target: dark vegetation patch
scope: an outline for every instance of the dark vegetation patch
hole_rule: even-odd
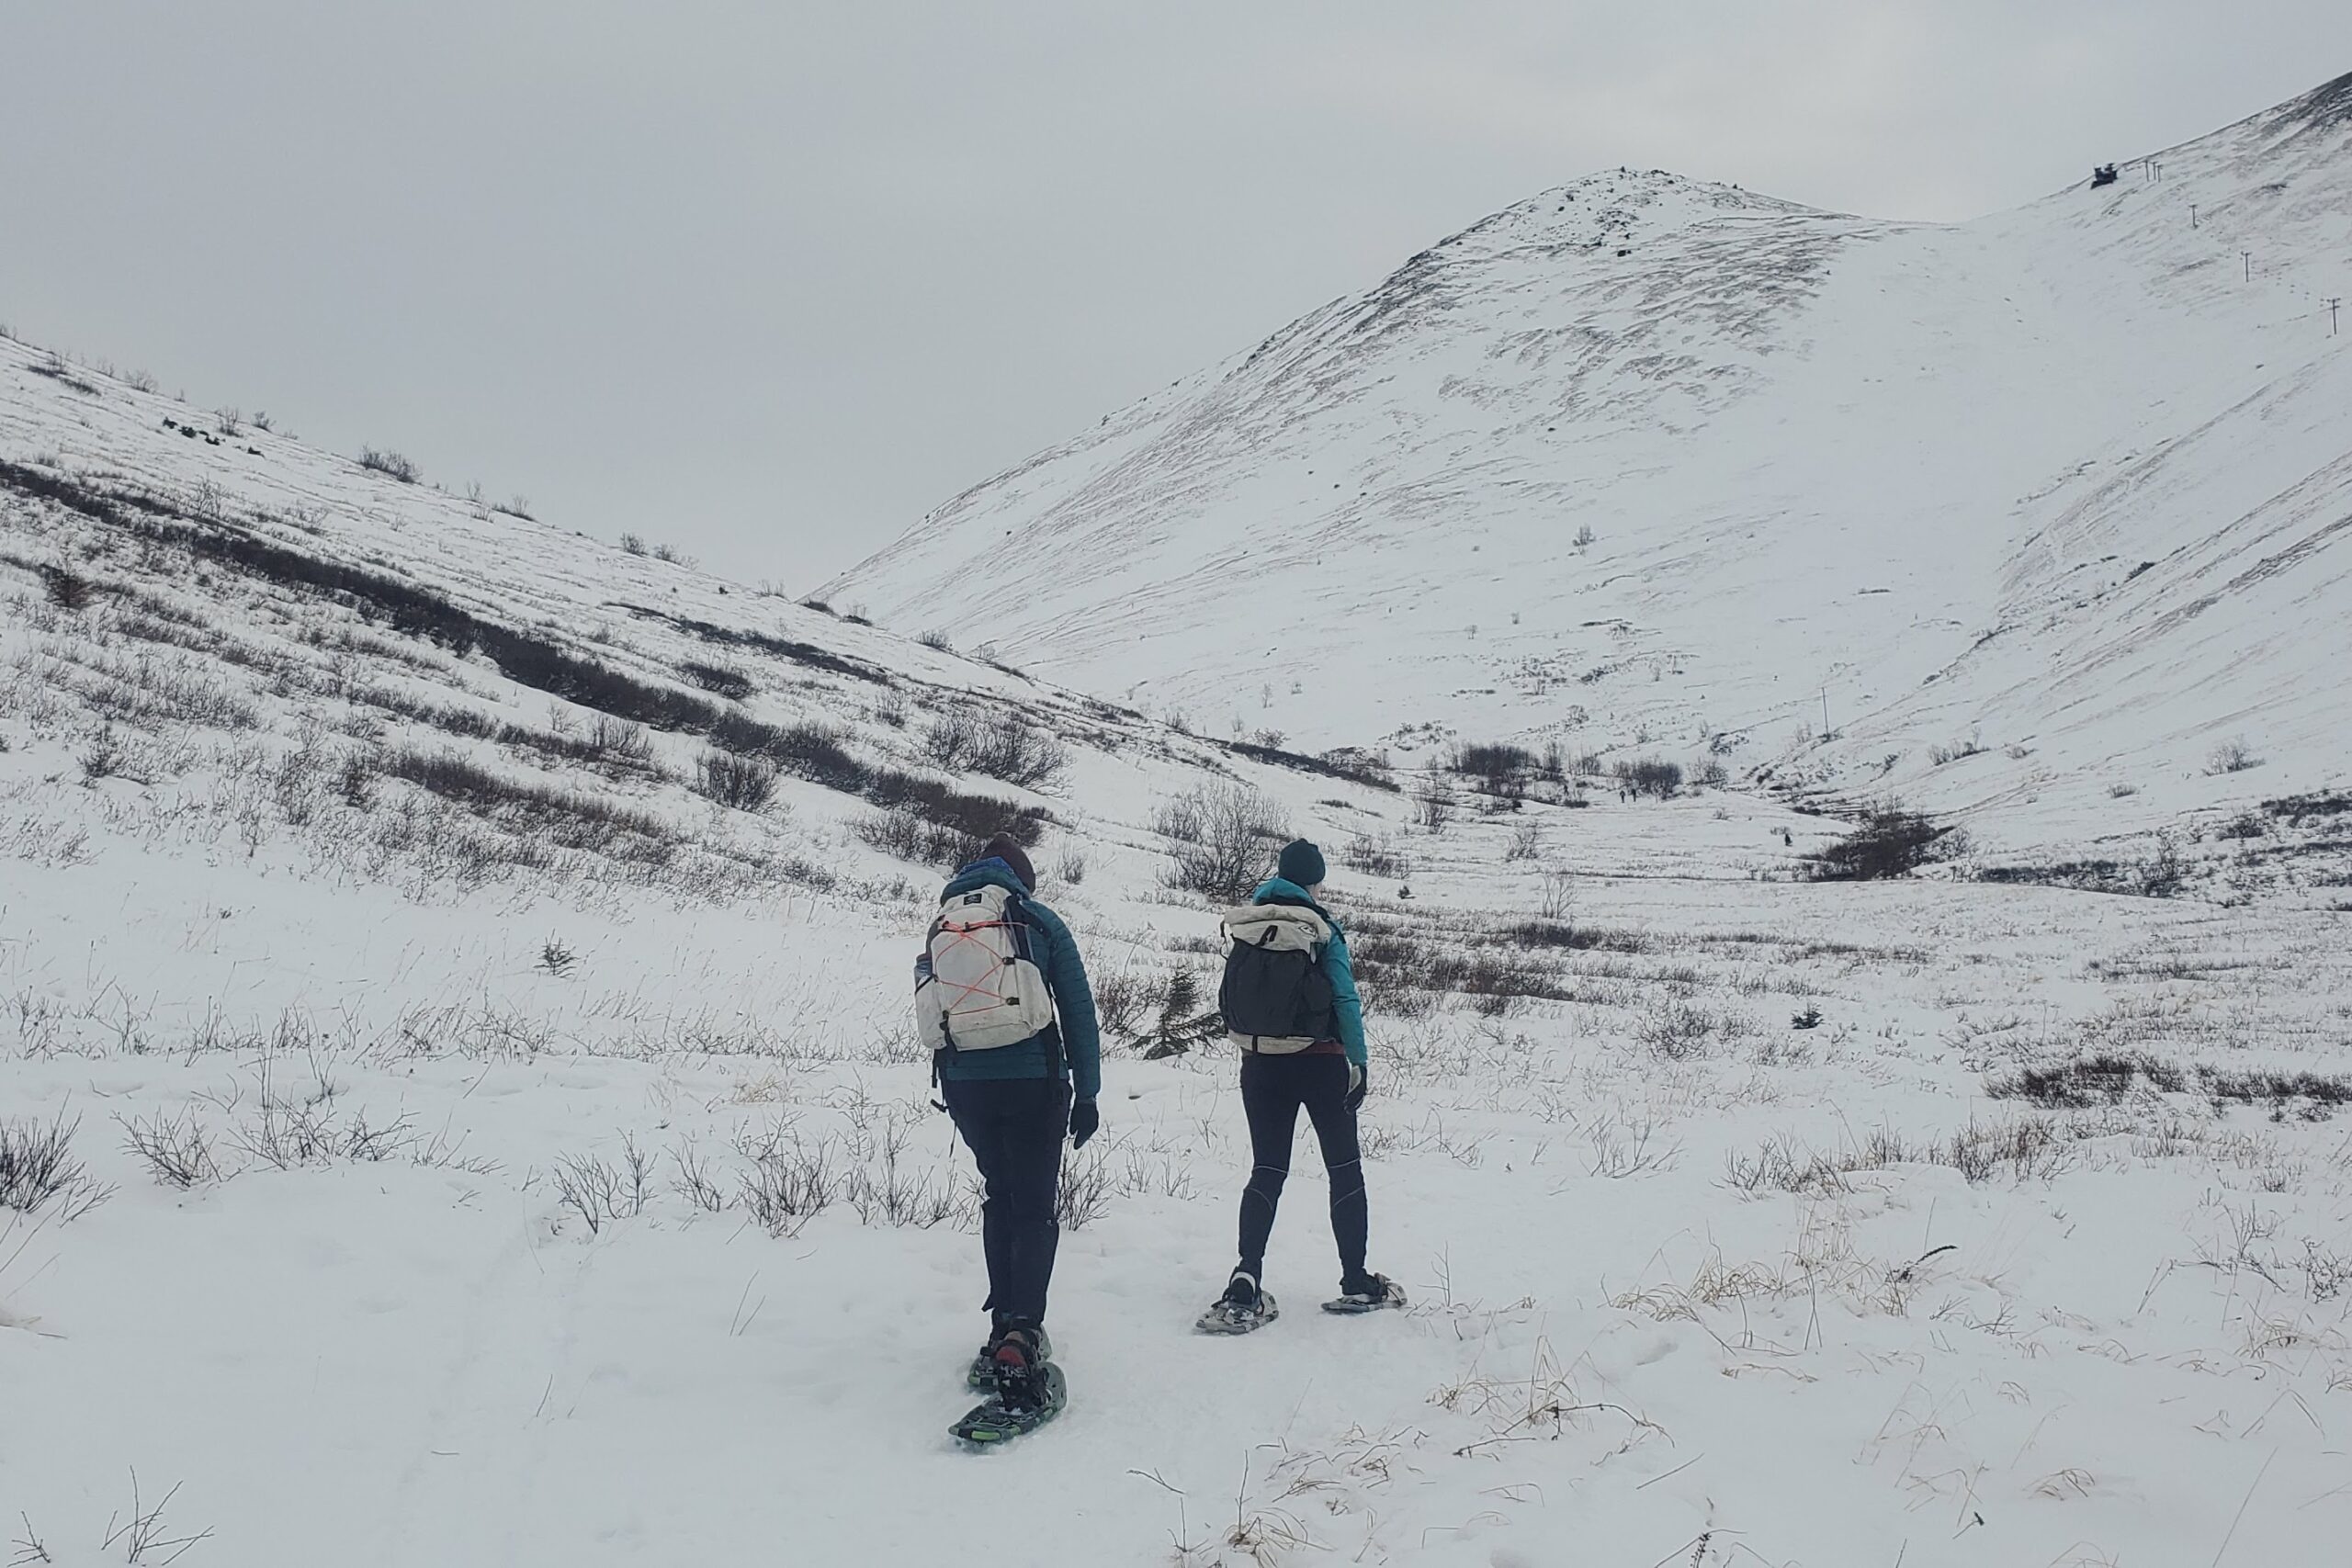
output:
[[[1500,929],[1501,940],[1527,948],[1579,951],[1606,951],[1630,953],[1646,951],[1650,943],[1641,933],[1558,920],[1530,919],[1514,922]]]
[[[2127,861],[2101,858],[2042,863],[1982,867],[1975,874],[1978,881],[1998,884],[2048,886],[2120,896],[2167,897],[2178,896],[2188,886],[2189,872],[2168,840],[2160,842],[2155,852],[2144,861]]]
[[[663,863],[675,853],[677,831],[659,818],[589,795],[514,781],[482,767],[456,751],[426,752],[397,749],[384,754],[378,764],[383,775],[406,780],[502,826],[559,848],[592,852],[618,860]]]
[[[753,813],[763,809],[770,802],[775,791],[778,771],[775,765],[762,759],[713,750],[697,761],[694,786],[697,793],[723,807]]]
[[[978,773],[1026,788],[1046,789],[1058,780],[1071,760],[1069,748],[1051,733],[1004,715],[988,715],[970,707],[956,707],[939,716],[928,728],[923,738],[923,752],[929,761],[947,771]]]
[[[1619,760],[1612,766],[1612,776],[1620,785],[1636,796],[1647,795],[1662,799],[1670,798],[1682,788],[1684,774],[1680,763],[1655,758]]]
[[[724,627],[712,623],[622,602],[615,602],[615,606],[639,617],[662,622],[717,646],[752,649],[806,666],[886,686],[895,683],[889,674],[875,666],[840,656],[810,644],[746,629]]]
[[[2273,817],[2284,819],[2292,827],[2301,827],[2309,820],[2332,818],[2352,811],[2352,794],[2332,790],[2266,800],[2262,804],[2262,810]]]
[[[1358,931],[1348,943],[1359,984],[1384,1008],[1408,1017],[1427,1010],[1413,1004],[1404,993],[1464,994],[1483,1004],[1481,1010],[1500,1012],[1515,1000],[1526,998],[1569,1000],[1576,995],[1572,978],[1521,953],[1487,949],[1467,949],[1419,941],[1404,931]]]
[[[1041,807],[1020,806],[998,796],[966,793],[942,782],[886,769],[875,771],[864,796],[885,809],[905,809],[931,823],[980,841],[1001,832],[1024,848],[1035,847],[1052,817]]]
[[[1228,753],[1268,765],[1347,781],[1392,793],[1401,793],[1401,786],[1382,766],[1359,755],[1343,752],[1312,755],[1290,751],[1278,747],[1244,740],[1211,740]]]
[[[89,580],[63,567],[44,564],[39,568],[45,596],[51,605],[71,612],[77,612],[87,607],[94,600],[96,591]]]
[[[680,671],[703,689],[715,694],[733,700],[746,700],[754,694],[755,686],[748,673],[735,667],[716,665],[688,660],[679,665]]]
[[[648,682],[533,635],[482,618],[417,583],[378,571],[311,557],[231,525],[200,525],[184,521],[168,501],[130,491],[100,491],[68,479],[0,460],[0,483],[35,498],[53,502],[152,545],[171,547],[296,591],[314,593],[459,654],[481,651],[509,679],[619,719],[665,732],[699,733],[725,750],[770,761],[796,776],[888,807],[902,804],[939,824],[985,836],[1002,829],[1027,845],[1040,837],[1047,813],[862,762],[845,750],[832,733],[810,723],[772,725],[715,704],[703,695]],[[385,690],[355,691],[357,699],[462,733],[497,734],[492,722],[458,708],[414,703]],[[701,634],[704,627],[730,642],[782,654],[804,646],[644,612]],[[561,818],[560,806],[547,805],[545,814]],[[861,677],[889,684],[884,674]]]
[[[854,829],[863,840],[896,859],[951,870],[968,863],[978,856],[987,839],[942,823],[927,820],[912,809],[902,807],[876,812],[854,824]]]
[[[1872,810],[1845,837],[1804,857],[1804,875],[1812,881],[1858,881],[1896,877],[1967,852],[1965,830],[1953,826],[1939,825],[1925,816],[1891,805]]]
[[[363,468],[383,474],[402,483],[413,484],[419,482],[422,477],[421,469],[415,462],[396,451],[368,446],[363,448],[356,460]]]
[[[2087,1110],[2146,1093],[2193,1095],[2209,1100],[2217,1111],[2233,1104],[2269,1106],[2273,1120],[2284,1121],[2290,1114],[2306,1121],[2323,1120],[2352,1100],[2352,1075],[2224,1068],[2202,1065],[2183,1066],[2139,1053],[2102,1053],[1986,1077],[1985,1091],[1992,1098],[2023,1100],[2048,1109]]]

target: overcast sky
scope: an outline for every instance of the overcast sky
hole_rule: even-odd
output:
[[[2352,7],[2340,0],[0,0],[0,321],[28,340],[148,370],[202,406],[260,409],[325,446],[394,446],[449,488],[528,494],[542,518],[609,537],[631,529],[735,575],[807,587],[880,545],[948,496],[1331,298],[1370,286],[1415,250],[1534,191],[1603,166],[1664,167],[1826,207],[1884,216],[1955,220],[2023,202],[2114,159],[2188,139],[2352,69]]]

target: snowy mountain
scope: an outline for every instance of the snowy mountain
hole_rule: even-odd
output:
[[[2216,746],[2244,738],[2275,794],[2336,777],[2352,613],[2344,525],[2352,518],[2352,358],[2327,306],[2352,280],[2352,75],[2208,137],[2140,159],[2018,210],[1956,226],[1891,223],[1817,211],[1662,173],[1606,172],[1537,196],[1419,254],[1386,278],[956,498],[825,592],[892,625],[988,636],[1038,671],[1226,733],[1274,729],[1312,746],[1556,737],[1576,751],[1725,756],[1735,769],[1851,795],[1887,792],[1967,818],[1985,842],[2057,843],[2220,803],[2232,786],[2197,782]],[[1975,743],[1984,754],[1947,769],[1931,758]]]
[[[2344,481],[2341,361],[2308,345],[2318,259],[2251,286],[2205,252],[2257,231],[2311,259],[2341,236],[2339,92],[2007,218],[1951,231],[1871,224],[1650,176],[1589,181],[1452,241],[1391,283],[972,498],[890,570],[956,558],[961,598],[1019,574],[1023,634],[1069,682],[1208,707],[1245,684],[1241,727],[1308,743],[1410,729],[1396,769],[1201,735],[1015,669],[995,617],[925,602],[922,641],[674,559],[428,486],[394,453],[355,459],[0,335],[0,1522],[16,1564],[930,1563],[1302,1568],[1306,1564],[2333,1562],[2352,1526],[2340,1431],[2352,1389],[2347,792],[2281,793],[2322,775]],[[1083,953],[1105,1032],[1101,1134],[1066,1156],[1050,1325],[1071,1399],[1056,1424],[986,1458],[950,1444],[986,1295],[973,1163],[934,1106],[907,982],[944,871],[997,829],[1021,834]],[[1265,1269],[1292,1311],[1241,1341],[1191,1332],[1234,1258],[1236,1200],[1257,1158],[1216,1023],[1220,904],[1295,829],[1324,843],[1367,1009],[1371,1077],[1360,1124],[1374,1264],[1405,1284],[1408,1309],[1348,1319],[1312,1310],[1337,1284],[1313,1140],[1298,1149]],[[1713,753],[1815,789],[1900,784],[2002,834],[2079,845],[2137,811],[2166,838],[1863,882],[1810,880],[1850,825],[1737,786],[1626,799],[1568,758],[1533,778],[1419,766],[1424,741],[1506,730],[1628,755]],[[1846,660],[1838,742],[1793,744],[1820,678]],[[2243,731],[2265,765],[2207,774],[2199,749]],[[2187,182],[2236,194],[2173,232]]]

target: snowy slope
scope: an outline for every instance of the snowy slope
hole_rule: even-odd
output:
[[[511,1564],[1023,1562],[1046,1567],[1826,1563],[2334,1562],[2352,1525],[2352,1157],[2343,886],[2316,880],[2298,898],[2158,900],[1966,881],[1807,885],[1791,872],[1842,828],[1757,794],[1710,789],[1650,802],[1558,788],[1513,810],[1406,770],[1399,789],[1205,739],[1037,679],[426,489],[0,340],[0,1521],[14,1563]],[[907,966],[958,828],[1039,811],[1043,894],[1077,929],[1109,1025],[1102,1135],[1072,1156],[1051,1325],[1074,1401],[1056,1427],[984,1459],[948,1443],[985,1292],[971,1166],[939,1114],[904,1017]],[[1162,805],[1236,783],[1334,851],[1329,903],[1351,927],[1369,1010],[1374,1089],[1362,1119],[1375,1263],[1412,1292],[1408,1312],[1343,1321],[1312,1310],[1335,1283],[1312,1139],[1302,1139],[1268,1266],[1285,1316],[1241,1342],[1188,1332],[1230,1261],[1235,1197],[1252,1162],[1227,1051],[1191,1049],[1218,961],[1210,900],[1171,886]],[[1606,244],[1771,249],[1788,294],[1758,316],[1736,289],[1682,294],[1718,336],[1687,347],[1628,312],[1618,336],[1453,365],[1504,400],[1585,365],[1586,423],[1670,460],[1803,372],[1772,322],[1926,238],[1723,193],[1626,187]],[[2138,526],[2120,465],[2071,483],[2067,529],[2006,554],[1953,537],[1942,593],[1971,570],[2033,610],[1920,697],[1979,689],[2021,705],[2084,701],[2031,655],[2096,633],[2074,563]],[[2181,627],[2088,649],[2131,681],[2157,682],[2194,638],[2256,637],[2252,596],[2307,581],[2289,547],[2307,491],[2239,492],[2185,443],[2208,505],[2256,517],[2143,572]],[[2177,845],[2199,891],[2253,885],[2288,818]],[[1025,785],[939,743],[967,720],[1068,754]],[[1435,286],[1402,290],[1362,354],[1405,375],[1416,317],[1470,307]],[[2212,444],[2274,443],[2315,404],[2292,389],[2245,404]],[[712,764],[775,763],[769,802],[712,800]],[[2003,787],[1998,748],[1938,770],[1957,790]],[[25,1177],[24,1151],[54,1135],[63,1189]],[[1330,418],[1376,412],[1333,361]],[[1594,684],[1681,702],[1671,671]],[[1680,579],[1733,604],[1737,573],[1691,563]],[[1632,577],[1606,591],[1631,608],[1672,601]],[[2339,794],[2303,813],[2326,835],[2352,803]],[[1782,640],[1828,637],[1792,607]]]
[[[2230,782],[2170,787],[2239,734],[2268,761],[2272,794],[2334,777],[2347,611],[2340,526],[2352,513],[2352,368],[2323,302],[2352,280],[2352,76],[2276,109],[2013,212],[1951,227],[1893,224],[1819,212],[1663,174],[1604,173],[1536,197],[1422,253],[1385,280],[957,498],[825,592],[892,625],[987,633],[1043,673],[1227,730],[1272,728],[1313,745],[1421,741],[1431,724],[1472,739],[1559,736],[1575,749],[1689,757],[1719,734],[1736,764],[1851,794],[1887,789],[1970,817],[1984,841],[2062,842],[2234,798]],[[1939,776],[1928,753],[1978,734],[1992,756],[1963,779]],[[2114,784],[2160,787],[2117,806]]]

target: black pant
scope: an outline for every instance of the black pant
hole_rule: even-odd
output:
[[[990,1289],[987,1307],[1000,1319],[1041,1325],[1058,1240],[1057,1204],[1062,1145],[1069,1126],[1069,1087],[1057,1079],[944,1081],[944,1098],[960,1134],[972,1152],[983,1181],[982,1235]]]
[[[1331,1223],[1342,1269],[1343,1286],[1358,1281],[1364,1273],[1368,1217],[1355,1116],[1344,1104],[1350,1083],[1349,1065],[1342,1055],[1318,1054],[1274,1055],[1244,1053],[1239,1083],[1253,1150],[1253,1171],[1239,1207],[1239,1268],[1262,1280],[1263,1255],[1288,1172],[1297,1114],[1303,1107],[1313,1123],[1329,1179]]]

